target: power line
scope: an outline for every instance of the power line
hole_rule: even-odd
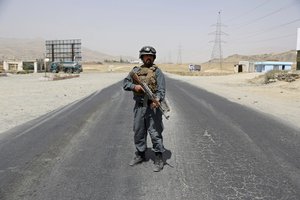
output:
[[[294,36],[295,38],[295,34],[287,34],[289,35],[285,35],[271,38],[261,40],[249,41],[243,41],[243,44],[247,44],[252,43],[250,44],[255,43],[261,43],[269,41],[281,39],[285,38],[289,38]]]
[[[293,36],[297,36],[294,34],[288,34],[290,35],[286,35],[272,38],[261,40],[255,41],[251,41],[251,43],[258,42],[262,42],[275,40],[284,38],[288,38]]]
[[[288,4],[287,5],[282,7],[267,14],[258,18],[252,20],[248,22],[241,24],[241,26],[235,29],[239,29],[249,25],[255,23],[259,21],[275,14],[282,11],[283,10],[284,10],[295,4],[293,1],[292,3]],[[300,2],[296,2],[297,5]]]
[[[300,18],[293,20],[283,24],[276,26],[266,29],[263,30],[255,33],[255,34],[248,36],[251,37],[258,35],[263,34],[267,32],[272,31],[279,28],[283,27],[287,25],[292,24],[296,22],[300,21]]]
[[[237,19],[239,19],[244,16],[249,14],[250,13],[251,13],[257,9],[261,7],[270,1],[271,0],[267,0],[257,6],[247,11],[242,13],[242,14],[235,17],[231,18],[227,21],[226,21],[227,23],[233,21]]]
[[[297,22],[300,21],[300,18],[296,19],[293,20],[279,25],[271,27],[272,28],[267,28],[257,32],[255,32],[252,34],[245,37],[239,39],[239,38],[234,41],[238,41],[254,37],[258,35],[261,35],[277,29],[283,27]]]

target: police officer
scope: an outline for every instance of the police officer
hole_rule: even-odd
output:
[[[145,152],[147,148],[147,132],[150,135],[153,146],[153,151],[155,152],[154,171],[158,172],[162,170],[164,165],[162,157],[162,154],[165,150],[163,144],[163,139],[162,134],[163,130],[162,113],[158,108],[161,102],[165,97],[165,79],[163,74],[161,70],[153,63],[156,58],[156,51],[153,47],[149,46],[144,46],[139,53],[139,57],[142,61],[143,65],[133,68],[133,72],[135,72],[139,77],[139,79],[147,84],[151,90],[157,97],[158,103],[152,102],[144,92],[142,86],[135,83],[130,74],[125,78],[123,82],[123,86],[124,90],[129,91],[133,91],[133,99],[135,100],[134,113],[134,122],[133,126],[134,136],[134,142],[136,149],[135,157],[128,165],[133,166],[142,162],[145,160]]]

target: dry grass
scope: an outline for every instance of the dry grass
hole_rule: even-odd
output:
[[[179,75],[186,76],[206,76],[219,75],[223,75],[232,74],[233,72],[233,68],[231,64],[227,64],[227,66],[224,65],[222,69],[219,69],[219,66],[204,64],[200,66],[202,67],[201,71],[190,72],[188,68],[188,64],[158,64],[159,67],[162,71]],[[83,65],[83,71],[86,72],[130,72],[130,71],[133,67],[139,65],[137,64],[131,64],[109,63],[99,64],[91,63],[93,64],[86,63],[84,64]]]
[[[254,78],[249,80],[248,82],[255,85],[260,85],[265,84],[265,75],[263,74],[264,75],[260,75]]]
[[[113,63],[95,64],[91,64],[85,63],[81,66],[83,66],[83,71],[86,72],[128,72],[136,65],[132,64],[122,64],[116,63],[118,64]]]
[[[54,81],[58,80],[62,80],[74,78],[78,78],[81,76],[78,74],[74,75],[62,76],[54,76],[52,80]]]

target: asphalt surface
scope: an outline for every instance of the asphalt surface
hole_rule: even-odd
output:
[[[300,199],[300,132],[267,115],[257,112],[185,83],[172,79],[167,78],[167,98],[171,107],[170,120],[165,120],[164,143],[167,150],[164,154],[165,165],[163,171],[156,173],[152,171],[154,154],[151,150],[151,140],[148,140],[148,150],[146,154],[147,161],[134,167],[127,165],[134,155],[133,134],[132,130],[133,106],[132,94],[122,90],[121,82],[93,94],[86,98],[20,126],[0,135],[0,199],[44,200],[115,199],[171,199],[208,199]]]

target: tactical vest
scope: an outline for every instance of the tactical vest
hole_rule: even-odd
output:
[[[138,71],[136,73],[139,77],[142,82],[146,83],[153,93],[155,94],[157,90],[157,82],[155,74],[156,68],[157,70],[157,66],[153,65],[153,66],[149,68],[142,65]],[[133,92],[137,95],[144,95],[144,93],[140,92]],[[137,84],[136,82],[135,84]]]

